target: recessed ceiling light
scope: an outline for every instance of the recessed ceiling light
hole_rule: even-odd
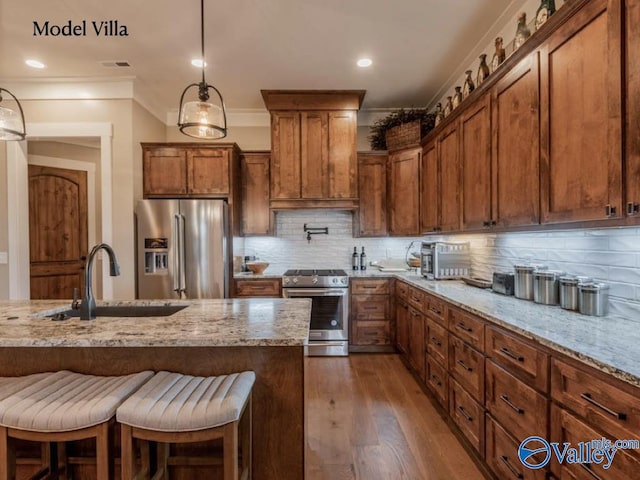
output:
[[[45,68],[45,64],[39,61],[31,59],[29,59],[24,62],[27,64],[27,65],[33,68],[41,69]]]
[[[372,65],[372,60],[369,58],[362,58],[357,61],[357,65],[364,68]]]
[[[201,68],[203,67],[203,63],[202,59],[193,59],[191,62],[191,63],[194,67]],[[204,64],[205,68],[207,65],[207,64],[205,61]]]

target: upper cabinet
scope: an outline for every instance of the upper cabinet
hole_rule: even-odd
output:
[[[491,90],[492,126],[493,153],[492,158],[492,207],[491,224],[500,227],[523,226],[540,224],[540,213],[539,160],[540,156],[539,139],[539,106],[538,53],[534,52],[521,61],[507,74],[499,80]]]
[[[363,237],[370,237],[384,236],[388,235],[387,218],[387,165],[388,157],[387,152],[373,152],[358,152],[358,186],[360,192],[358,218],[356,236]]]
[[[389,221],[389,234],[399,236],[420,235],[420,167],[422,147],[415,147],[389,153],[389,203],[388,207]]]
[[[421,219],[421,230],[424,232],[436,232],[439,225],[439,213],[440,197],[438,183],[439,185],[439,174],[437,150],[436,141],[431,141],[423,147],[422,160],[420,207]]]
[[[236,144],[217,144],[209,146],[196,143],[181,143],[169,144],[143,143],[143,193],[145,198],[162,197],[186,197],[193,196],[202,197],[223,198],[231,196],[234,190],[233,183],[238,177],[233,170],[237,170],[239,150]]]
[[[439,220],[438,231],[446,232],[459,230],[461,213],[460,208],[460,171],[459,148],[459,123],[455,122],[448,125],[437,138],[439,165],[439,185],[440,197]]]
[[[270,152],[243,152],[240,159],[241,163],[242,232],[243,236],[258,235],[273,235],[273,224],[269,204],[269,174]]]
[[[622,88],[622,23],[621,0],[592,0],[559,27],[540,48],[541,110],[541,202],[543,223],[553,223],[598,220],[622,216]]]
[[[628,216],[638,217],[640,210],[640,3],[636,0],[626,0],[626,32],[625,36],[626,44],[626,96],[627,101],[626,108],[626,177],[626,204],[625,209]]]
[[[272,130],[271,181],[271,208],[290,208],[310,206],[333,206],[349,208],[357,208],[358,191],[357,162],[357,112],[364,96],[364,91],[310,91],[262,90],[266,106],[271,113]]]

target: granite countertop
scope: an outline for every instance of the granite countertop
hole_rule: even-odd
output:
[[[548,347],[592,366],[613,376],[636,386],[640,386],[640,322],[610,315],[603,317],[588,316],[565,310],[557,306],[548,306],[495,293],[488,289],[482,289],[470,286],[461,281],[443,280],[438,281],[430,280],[415,274],[396,274],[395,277],[424,290],[478,316]]]
[[[80,347],[211,346],[224,347],[247,346],[302,346],[308,342],[311,305],[310,299],[255,299],[192,300],[188,301],[110,301],[98,302],[98,306],[117,305],[187,305],[185,309],[166,317],[101,317],[87,322],[76,318],[56,322],[44,316],[69,309],[70,301],[0,301],[0,347],[36,346],[57,347]]]

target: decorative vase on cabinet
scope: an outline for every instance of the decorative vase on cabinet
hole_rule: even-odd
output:
[[[444,114],[442,106],[441,102],[440,104],[439,102],[436,106],[434,114],[435,114],[435,126],[437,126],[441,123],[444,118]]]
[[[537,30],[542,26],[555,11],[555,0],[541,0],[540,5],[536,13],[535,28]]]
[[[516,50],[530,37],[531,33],[526,23],[526,13],[522,12],[518,17],[518,21],[514,43],[514,50]]]
[[[503,37],[496,37],[495,42],[495,51],[493,55],[490,67],[492,73],[495,72],[499,65],[505,60],[506,56],[505,50],[503,47]]]
[[[471,76],[473,71],[469,70],[468,70],[465,72],[466,76],[462,92],[463,98],[464,98],[468,97],[471,92],[475,89],[475,86]]]
[[[489,68],[486,62],[486,54],[482,54],[479,56],[480,62],[477,74],[476,86],[480,86],[483,82],[490,74]]]
[[[446,118],[453,110],[452,97],[450,96],[448,96],[445,105],[443,113],[443,116]]]
[[[460,104],[462,100],[462,94],[461,87],[456,85],[455,89],[455,93],[452,100],[452,106],[455,110]]]

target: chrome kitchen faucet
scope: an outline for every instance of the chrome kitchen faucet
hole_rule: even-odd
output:
[[[81,320],[90,320],[96,318],[96,305],[92,290],[92,271],[94,258],[101,249],[104,249],[107,253],[109,257],[110,267],[110,276],[120,276],[120,271],[116,256],[111,246],[105,243],[102,243],[94,246],[88,256],[87,262],[85,266],[85,294],[82,302],[80,306],[80,316]]]

